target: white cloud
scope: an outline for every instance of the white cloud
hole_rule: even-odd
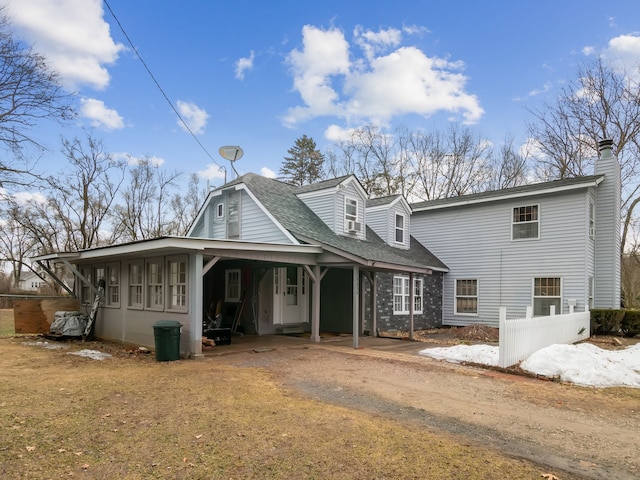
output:
[[[214,164],[208,164],[206,169],[198,171],[197,174],[199,177],[207,180],[220,179],[226,179],[226,173],[224,168],[218,165]]]
[[[200,108],[194,103],[177,100],[177,108],[181,116],[187,124],[192,133],[196,134],[200,134],[204,133],[204,129],[207,125],[207,121],[210,116],[205,110]],[[178,124],[183,130],[188,131],[184,124],[178,119]]]
[[[255,52],[251,51],[249,57],[240,58],[236,63],[236,67],[235,76],[236,79],[243,80],[244,78],[245,71],[249,71],[253,69],[253,64],[255,57]]]
[[[350,58],[350,46],[342,32],[336,28],[324,30],[307,24],[303,29],[303,50],[292,49],[288,57],[295,89],[300,94],[303,104],[289,109],[282,120],[289,127],[319,116],[330,115],[353,121],[378,124],[384,124],[393,117],[408,114],[418,114],[427,117],[439,112],[448,112],[461,115],[465,123],[476,123],[484,113],[476,96],[465,92],[467,78],[462,72],[465,63],[436,57],[429,57],[416,47],[399,46],[402,40],[402,31],[395,29],[387,29],[376,32],[366,31],[359,27],[354,31],[355,43],[363,49],[365,56],[361,58]]]
[[[595,48],[592,46],[584,46],[582,50],[583,55],[588,56],[590,56],[594,54],[595,52]]]
[[[124,128],[124,123],[123,119],[116,110],[107,108],[103,101],[91,98],[83,98],[79,101],[81,102],[80,112],[82,116],[90,120],[92,126],[96,127],[103,128],[109,131],[116,130]]]
[[[638,66],[640,63],[640,35],[621,35],[611,39],[608,43],[607,47],[603,50],[602,54],[604,58],[612,62],[615,68],[624,73],[637,79],[638,73]]]
[[[47,200],[45,196],[38,192],[35,193],[23,191],[25,192],[19,192],[12,195],[15,201],[20,205],[25,205],[29,203],[45,204]]]
[[[109,24],[103,20],[104,13],[101,0],[21,0],[7,3],[7,13],[18,30],[30,43],[34,44],[34,49],[46,57],[48,65],[59,74],[62,81],[70,90],[85,85],[98,89],[107,88],[111,77],[105,66],[114,63],[125,46],[114,42],[111,36]]]
[[[261,175],[268,178],[272,178],[273,179],[277,177],[277,173],[267,167],[262,167],[260,170]]]
[[[325,130],[324,135],[326,139],[334,143],[338,143],[349,140],[355,129],[351,128],[343,128],[337,125],[331,125]]]
[[[165,162],[165,159],[160,157],[147,155],[143,156],[136,156],[126,152],[119,152],[111,154],[114,160],[125,160],[129,166],[133,167],[139,164],[144,161],[148,161],[152,165],[158,167],[162,166]]]

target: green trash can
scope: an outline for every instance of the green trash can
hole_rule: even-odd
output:
[[[165,361],[180,360],[180,344],[181,322],[170,320],[161,320],[153,324],[154,331],[156,359],[158,361]]]

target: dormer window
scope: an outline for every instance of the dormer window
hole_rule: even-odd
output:
[[[361,224],[358,220],[358,200],[353,198],[345,197],[345,231],[351,233],[358,233],[361,229]]]
[[[404,243],[405,237],[405,216],[400,214],[395,214],[395,243]]]

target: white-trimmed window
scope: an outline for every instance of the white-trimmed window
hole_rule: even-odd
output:
[[[224,204],[222,203],[218,203],[216,207],[216,215],[219,219],[220,218],[224,217]]]
[[[395,218],[395,242],[398,243],[404,244],[405,240],[405,216],[401,214],[396,213]]]
[[[141,261],[132,263],[129,266],[129,283],[128,292],[129,290],[128,306],[134,308],[143,308],[143,264]]]
[[[455,314],[464,315],[478,315],[478,279],[456,279],[455,290]]]
[[[169,258],[167,262],[168,278],[168,309],[182,311],[187,311],[187,262],[185,257],[176,257],[174,258]]]
[[[345,232],[354,233],[360,231],[361,224],[358,220],[358,199],[350,197],[345,197],[344,210],[344,228]]]
[[[589,203],[589,237],[594,239],[595,235],[595,209],[594,204],[591,200]]]
[[[79,268],[80,274],[88,281],[86,282],[79,278],[80,286],[80,303],[85,304],[91,303],[92,299],[90,284],[92,284],[93,270],[91,266],[83,266]]]
[[[161,310],[164,306],[164,294],[163,290],[164,282],[163,261],[160,257],[159,259],[151,259],[147,260],[146,267],[146,307],[150,309],[156,309]]]
[[[512,226],[512,240],[529,239],[535,239],[539,238],[539,209],[538,205],[530,205],[530,206],[513,207]]]
[[[113,307],[120,307],[120,263],[107,264],[107,273],[105,285],[105,295],[106,305]]]
[[[242,270],[238,269],[225,270],[225,302],[239,302],[241,295],[241,271]]]
[[[410,304],[409,277],[401,276],[393,276],[393,314],[409,314]],[[414,313],[421,314],[423,310],[423,280],[414,278],[413,282],[414,292]]]
[[[555,314],[561,314],[561,308],[562,304],[561,297],[561,277],[541,277],[539,278],[534,278],[533,295],[533,312],[534,316],[546,316],[550,314],[550,309],[551,305],[555,305]]]

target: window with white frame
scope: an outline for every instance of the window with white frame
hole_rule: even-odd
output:
[[[409,277],[401,276],[393,276],[393,314],[409,314],[410,302]],[[413,282],[414,294],[414,313],[421,314],[423,310],[423,280],[414,278]]]
[[[405,216],[401,214],[395,214],[395,242],[400,243],[404,243],[405,239]]]
[[[187,262],[185,257],[177,257],[175,258],[169,258],[167,262],[168,278],[168,308],[172,310],[187,311]]]
[[[344,230],[351,233],[356,232],[360,230],[360,224],[358,221],[358,200],[354,198],[349,197],[345,197],[344,212]]]
[[[512,240],[529,239],[535,239],[539,238],[539,210],[538,205],[532,205],[528,206],[516,207],[513,209],[512,224]]]
[[[79,269],[80,274],[86,279],[86,282],[80,279],[80,302],[83,304],[87,304],[92,302],[92,293],[90,285],[92,284],[92,278],[93,270],[91,266],[81,266]]]
[[[117,263],[112,263],[107,265],[107,273],[105,285],[105,295],[106,305],[113,307],[120,307],[120,265]]]
[[[225,270],[225,302],[239,302],[241,295],[241,273],[240,269],[234,269],[230,270]]]
[[[218,203],[216,209],[216,216],[219,218],[224,217],[224,204],[222,203]]]
[[[550,309],[551,305],[555,305],[555,314],[561,314],[561,308],[562,304],[561,299],[561,277],[542,277],[540,278],[534,278],[533,295],[533,312],[534,316],[545,316],[550,314]]]
[[[128,303],[129,307],[138,308],[143,308],[143,264],[141,261],[132,263],[129,266],[129,288],[128,286],[129,296]]]
[[[589,236],[592,238],[596,237],[595,236],[595,209],[594,204],[591,200],[589,203]]]
[[[162,309],[164,306],[164,298],[163,287],[164,283],[163,260],[161,259],[151,259],[147,260],[146,267],[146,307],[150,309]]]
[[[455,290],[455,314],[468,315],[478,315],[478,279],[456,279]]]

